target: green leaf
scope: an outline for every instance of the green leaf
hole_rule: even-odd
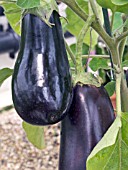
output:
[[[101,0],[97,0],[97,3],[104,8],[108,8],[112,10],[112,12],[121,12],[127,14],[128,14],[128,3],[122,4],[123,5],[118,5],[113,3],[112,0],[103,0],[105,1]]]
[[[13,69],[8,68],[4,68],[0,70],[0,87],[4,81],[9,77],[12,75],[13,71]]]
[[[67,21],[64,17],[60,17],[60,19],[62,27],[63,33],[66,33],[67,29],[66,30],[67,25]]]
[[[44,11],[43,12],[45,12],[45,17],[49,20],[50,17],[53,11],[54,10],[58,12],[58,7],[57,4],[55,0],[49,0],[49,1],[48,0],[43,0],[43,1],[41,1],[41,5],[43,10],[44,9]],[[45,11],[46,11],[46,12]]]
[[[104,8],[108,8],[112,10],[112,11],[116,11],[116,6],[110,1],[112,0],[96,0],[99,5]]]
[[[126,146],[128,147],[128,113],[122,113],[122,130],[121,128],[122,135],[122,139]],[[128,162],[128,156],[126,157],[124,157],[124,161],[126,158],[127,164]],[[128,164],[127,165],[127,170],[128,168]],[[128,149],[127,147],[127,151],[128,153]]]
[[[128,67],[128,60],[126,60],[122,62],[122,67]]]
[[[76,38],[78,37],[81,30],[85,24],[85,22],[79,17],[78,17],[68,6],[66,10],[67,20],[69,21],[66,28],[67,28],[67,30],[75,36],[76,36]],[[87,13],[89,13],[88,4],[88,2],[87,1],[83,1],[79,0],[80,1],[77,1],[80,7]],[[97,43],[98,34],[93,30],[92,31],[92,49]],[[90,28],[86,35],[84,39],[84,43],[90,46]]]
[[[85,13],[89,14],[88,4],[88,0],[82,0],[84,1],[80,0],[76,0],[76,1],[81,8],[85,11]]]
[[[104,70],[112,69],[108,66],[107,61],[106,59],[96,58],[94,58],[90,61],[89,66],[93,71],[96,71],[100,69],[106,69]]]
[[[128,52],[126,48],[123,58],[123,60],[128,60]],[[128,47],[128,43],[127,41],[127,45]]]
[[[12,27],[15,32],[20,35],[21,33],[21,31],[20,22],[25,14],[29,13],[33,14],[37,16],[47,24],[50,26],[52,25],[49,23],[49,19],[53,11],[54,10],[58,11],[58,8],[55,0],[51,0],[47,1],[48,0],[42,0],[39,7],[36,7],[27,9],[27,8],[31,6],[29,5],[34,5],[32,4],[37,2],[34,0],[31,1],[32,2],[34,3],[30,3],[30,1],[26,0],[22,1],[25,2],[24,7],[26,10],[24,10],[21,8],[15,3],[2,3],[3,9],[4,7],[6,18],[7,16],[8,21]],[[20,2],[23,0],[19,0]],[[28,1],[28,6],[27,4]]]
[[[118,158],[118,153],[115,151],[119,150],[117,148],[117,142],[118,138],[119,130],[121,127],[121,121],[119,117],[117,117],[113,124],[111,126],[103,137],[100,141],[95,147],[89,156],[87,160],[87,170],[103,170],[107,170],[113,169],[111,170],[116,170],[119,168],[114,168],[118,163],[117,156]],[[113,162],[111,165],[110,162],[113,161]],[[109,165],[109,169],[108,168]],[[114,159],[116,160],[113,160]]]
[[[110,82],[105,85],[105,89],[106,89],[110,97],[111,96],[114,94],[115,90],[115,81],[112,81]]]
[[[66,9],[66,14],[68,22],[67,28],[69,32],[70,31],[73,35],[78,36],[80,31],[81,31],[81,29],[84,25],[84,21],[80,18],[68,7]],[[85,7],[84,10],[86,13],[88,10],[88,3],[83,1],[83,3],[80,3]]]
[[[117,8],[116,12],[121,12],[127,14],[128,14],[128,3],[124,5],[119,6],[121,5],[116,6]]]
[[[4,12],[8,20],[8,21],[15,32],[20,35],[21,31],[20,26],[20,20],[22,11],[21,8],[19,8],[16,4],[12,3],[7,3],[9,4],[4,4],[2,5],[5,11],[6,12]]]
[[[17,0],[17,5],[22,8],[27,9],[36,7],[40,5],[40,0]]]
[[[123,5],[128,4],[128,0],[111,0],[112,2],[113,3],[117,5]]]
[[[84,42],[83,44],[82,51],[82,55],[87,54],[88,54],[89,49],[89,45],[88,47]],[[70,47],[73,53],[76,54],[76,44],[71,44],[71,46]]]
[[[28,9],[24,11],[24,15],[28,13],[33,14],[37,16],[42,20],[48,25],[51,26],[52,23],[49,22],[49,19],[53,11],[54,10],[58,12],[58,8],[57,4],[55,0],[48,0],[50,1],[46,0],[42,0],[40,3],[40,6],[39,7],[31,8]]]
[[[114,15],[114,19],[113,28],[112,28],[114,32],[115,30],[115,34],[119,28],[119,33],[121,33],[123,29],[123,23],[122,19],[121,14],[120,12],[116,12]]]
[[[25,122],[23,122],[22,125],[26,133],[28,139],[35,147],[39,149],[43,149],[45,147],[44,132],[44,128],[41,126],[36,126],[29,124]]]
[[[110,170],[127,170],[128,168],[128,113],[122,113],[121,117],[117,116],[116,120],[114,122],[108,130],[104,136],[99,143],[98,143],[89,156],[87,160],[87,170]]]

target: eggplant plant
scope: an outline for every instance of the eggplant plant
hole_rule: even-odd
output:
[[[0,4],[4,7],[5,13],[14,31],[22,35],[19,57],[17,61],[13,74],[13,82],[12,84],[14,105],[19,115],[26,121],[23,124],[24,129],[29,126],[26,122],[37,125],[43,125],[52,124],[62,120],[61,125],[61,142],[60,151],[59,170],[112,170],[128,170],[128,137],[127,133],[128,125],[128,96],[127,77],[123,69],[128,67],[128,1],[126,0],[85,0],[57,0],[58,3],[63,3],[67,5],[65,12],[67,19],[61,17],[63,30],[71,33],[76,38],[76,42],[74,50],[65,40],[65,45],[62,34],[56,28],[59,18],[54,22],[52,18],[53,13],[59,13],[57,4],[55,0],[26,0],[23,2],[20,0],[0,0]],[[31,64],[39,54],[41,54],[43,60],[42,67],[46,72],[39,75],[34,72],[40,69],[37,64]],[[34,25],[31,19],[25,30],[20,28],[18,24],[21,20],[24,26],[25,20],[28,16],[33,18],[37,17],[40,24]],[[4,80],[12,74],[12,70],[6,69],[0,71],[0,86]],[[114,93],[116,96],[116,108],[113,109],[110,98]],[[44,76],[47,80],[47,89],[45,82],[39,89],[38,84],[33,82],[43,80]],[[70,69],[72,73],[72,83],[71,80],[68,62],[66,56],[65,46],[67,51],[70,65]],[[25,60],[26,55],[23,49],[29,47],[27,55],[30,61]],[[88,47],[83,55],[83,43]],[[109,78],[109,82],[103,79],[107,74]],[[51,99],[53,101],[49,108],[48,104]],[[31,32],[28,37],[26,35],[27,30]],[[56,69],[56,75],[51,71],[54,64],[53,72]],[[35,37],[34,30],[39,30]],[[35,49],[34,55],[29,54]],[[95,73],[89,72],[90,67]],[[31,128],[25,133],[31,133]],[[26,68],[26,61],[29,63]],[[31,43],[26,42],[31,39]],[[36,133],[36,137],[41,138]],[[10,74],[6,72],[11,70]],[[61,100],[57,100],[60,96]],[[13,19],[15,15],[15,22]],[[42,21],[44,25],[41,26]],[[38,36],[39,32],[41,36]],[[49,56],[54,54],[54,56]]]

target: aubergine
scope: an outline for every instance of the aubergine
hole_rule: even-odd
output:
[[[127,86],[128,88],[128,71],[127,69],[125,73]]]
[[[17,60],[15,64],[14,71],[12,79],[12,97],[15,109],[21,118],[25,121],[31,124],[36,125],[47,125],[56,123],[63,119],[67,112],[70,106],[72,98],[72,84],[70,70],[63,37],[62,29],[59,17],[59,14],[55,11],[52,12],[49,22],[53,24],[52,28],[50,27],[44,22],[34,15],[30,14],[25,15],[22,21],[21,41],[19,54]]]
[[[104,134],[113,122],[114,120],[114,111],[109,97],[106,91],[103,86],[99,87],[97,87],[90,85],[81,85],[77,84],[74,88],[73,100],[69,111],[67,116],[66,116],[62,122],[61,127],[61,140],[60,151],[59,166],[59,170],[86,170],[86,162],[87,158],[96,144],[100,141]]]

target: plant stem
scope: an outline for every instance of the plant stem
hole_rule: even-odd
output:
[[[113,47],[114,43],[114,39],[109,36],[106,32],[101,24],[102,23],[98,20],[100,19],[96,19],[92,24],[93,25],[91,25],[94,30],[100,35],[108,47],[115,48]],[[75,3],[74,0],[60,0],[58,1],[63,2],[69,6],[78,16],[86,22],[88,17],[88,15],[78,6],[79,5]]]
[[[121,73],[119,74],[118,72],[116,75],[116,107],[117,115],[120,116],[121,116]]]
[[[124,50],[127,37],[126,39],[126,37],[120,42],[119,48],[120,58],[122,62]],[[123,32],[127,31],[127,27],[125,27],[125,22],[126,24],[127,17],[125,15],[122,17],[124,26],[123,28]]]
[[[97,20],[97,15],[98,14],[94,13],[96,18],[96,20],[92,23],[92,27],[101,37],[104,41],[108,47],[112,55],[112,59],[114,64],[115,65],[120,69],[121,69],[121,65],[120,56],[121,53],[119,53],[119,42],[121,42],[128,34],[128,30],[126,31],[118,37],[117,38],[116,40],[108,35],[101,24],[101,23],[98,18]],[[124,108],[123,111],[128,111],[128,103],[127,105],[128,97],[128,89],[126,84],[126,80],[122,76],[121,78],[117,76],[117,84],[116,88],[117,94],[117,105],[119,105],[117,109],[118,111],[119,116],[120,114],[121,108],[121,104],[124,104]],[[60,2],[64,2],[66,4],[82,19],[86,22],[88,17],[88,16],[79,6],[74,0],[59,0]],[[120,80],[121,82],[121,88],[120,85]],[[120,93],[120,88],[121,90],[121,95]],[[96,11],[92,11],[94,12]],[[122,90],[123,89],[125,90]],[[121,96],[121,99],[120,97]]]
[[[116,42],[115,39],[109,36],[106,32],[102,26],[100,21],[98,20],[100,19],[96,19],[92,24],[93,25],[91,25],[96,32],[100,35],[110,50],[110,51],[112,55],[113,63],[116,65],[120,66],[120,59],[119,55],[117,51],[118,45],[119,42],[117,41],[121,41],[128,33],[128,31],[127,31],[117,38]],[[73,1],[75,0],[60,0],[60,1],[65,3],[80,17],[86,22],[87,20],[87,14]],[[93,5],[95,5],[94,3]],[[96,13],[95,15],[97,15]],[[116,51],[115,49],[116,47]]]
[[[128,89],[125,76],[124,73],[125,72],[122,72],[121,83],[121,103],[122,111],[124,112],[128,112],[128,105],[127,103],[128,99]],[[120,42],[119,46],[119,50],[120,58],[121,62],[122,62],[124,50],[126,41],[126,37]],[[127,17],[125,15],[121,18],[123,19],[123,23],[125,24],[126,22]],[[124,25],[123,32],[126,32],[127,31],[127,27],[125,27],[125,25]]]
[[[82,55],[82,58],[99,58],[110,59],[110,56],[108,55]]]
[[[120,69],[121,67],[121,63],[119,54],[118,45],[116,42],[115,43],[112,48],[110,46],[110,51],[112,56],[113,62],[113,64],[119,67]]]
[[[115,12],[112,12],[112,16],[111,23],[111,33],[112,31],[114,20]]]
[[[127,86],[125,76],[123,71],[121,78],[121,101],[122,111],[124,112],[128,112],[128,87]]]
[[[76,52],[76,61],[77,73],[81,73],[83,71],[84,73],[84,68],[82,66],[82,50],[84,38],[91,25],[91,24],[94,20],[95,19],[94,16],[89,16],[86,23],[85,24],[79,34],[78,39],[77,37]]]
[[[99,19],[98,11],[97,10],[96,5],[94,0],[89,0],[90,4],[94,14],[95,14],[96,18]]]
[[[124,38],[128,36],[128,30],[124,32],[119,36],[117,37],[116,41],[119,42],[124,39]]]
[[[66,41],[65,40],[66,49],[70,56],[72,60],[74,65],[76,66],[76,60],[74,55],[72,51],[68,45]]]

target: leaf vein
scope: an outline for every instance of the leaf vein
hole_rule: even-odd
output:
[[[124,143],[124,144],[128,149],[128,146],[123,139],[122,141],[121,139],[122,143]]]
[[[106,167],[113,154],[116,148],[117,144],[116,142],[114,149],[113,147],[113,150],[108,160],[105,165],[103,170],[105,170]]]

